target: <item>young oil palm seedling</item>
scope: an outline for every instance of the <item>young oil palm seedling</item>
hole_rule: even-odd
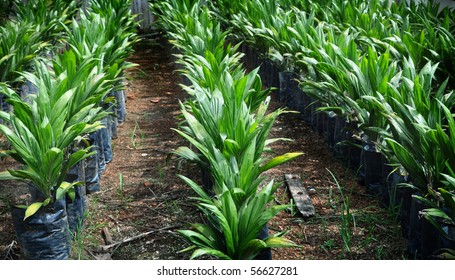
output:
[[[453,92],[447,91],[447,81],[434,90],[432,84],[434,78],[437,65],[427,64],[418,74],[414,69],[411,62],[407,62],[403,72],[402,80],[398,88],[391,87],[391,92],[385,97],[378,95],[379,99],[367,98],[373,104],[382,110],[389,124],[390,132],[384,132],[385,146],[383,150],[388,159],[393,165],[398,167],[402,166],[410,176],[410,182],[402,185],[414,190],[414,199],[421,202],[423,210],[419,214],[423,216],[440,231],[445,224],[452,223],[452,196],[453,192],[450,182],[451,166],[455,165],[454,144],[450,136],[455,128],[453,118],[449,108],[453,108],[454,104]],[[412,241],[416,235],[412,230],[416,229],[411,227],[409,233]],[[412,222],[418,214],[414,213],[411,217]],[[411,242],[410,248],[414,250],[414,246]],[[429,255],[436,249],[432,248]]]
[[[59,0],[49,1],[32,0],[25,2],[17,2],[15,5],[16,16],[18,21],[34,23],[40,27],[41,40],[48,43],[53,48],[58,47],[64,31],[63,25],[68,24],[72,18],[76,16],[77,12],[80,7],[80,2],[72,0]]]
[[[32,59],[40,53],[48,44],[41,41],[40,34],[40,27],[34,23],[24,22],[8,21],[4,26],[0,26],[0,82],[8,83],[15,91],[20,89],[24,80],[22,76],[18,74],[21,71],[25,71],[30,69]],[[9,106],[4,102],[4,97],[0,94],[0,110],[9,111]]]
[[[449,87],[454,90],[455,86],[455,63],[453,62],[455,57],[455,18],[451,12],[452,18],[451,20],[444,20],[443,23],[436,25],[437,35],[437,43],[435,43],[436,48],[437,46],[436,52],[438,53],[437,60],[441,62],[440,70],[442,79],[447,76],[450,78],[450,82]]]
[[[106,74],[102,72],[103,66],[103,61],[90,57],[79,57],[71,49],[57,56],[52,64],[37,61],[35,65],[35,74],[27,73],[21,74],[38,88],[38,93],[29,95],[21,101],[16,94],[10,93],[8,102],[12,104],[13,112],[4,117],[14,125],[11,131],[6,127],[1,128],[8,133],[7,138],[12,142],[13,150],[12,156],[25,165],[24,170],[15,170],[9,171],[14,177],[31,181],[32,202],[23,213],[19,212],[25,219],[24,223],[17,220],[15,224],[18,231],[18,235],[25,248],[29,245],[27,237],[36,238],[34,234],[27,233],[26,229],[49,211],[59,211],[60,222],[57,222],[62,233],[68,233],[68,227],[74,232],[82,217],[83,209],[84,204],[81,190],[75,187],[85,182],[85,178],[79,176],[73,177],[73,167],[94,154],[93,150],[82,137],[96,131],[102,127],[100,121],[110,113],[102,109],[103,101],[113,86],[113,81],[106,80]],[[37,251],[25,249],[24,253],[27,258],[68,258],[67,246],[62,244],[62,249],[58,254],[54,254],[52,247],[61,245],[52,245],[54,237],[43,238],[43,242],[39,244],[39,249],[45,251],[45,255],[40,255]],[[75,202],[66,204],[66,212],[61,202],[67,196]],[[39,222],[39,227],[51,230],[48,225]],[[63,237],[55,237],[62,242],[69,238]]]
[[[14,88],[18,86],[18,84],[22,78],[18,73],[22,71],[26,71],[31,65],[32,60],[46,44],[40,39],[40,27],[32,23],[15,21],[8,21],[4,26],[0,26],[0,69],[2,69],[0,76],[0,82],[4,82],[9,84]]]
[[[74,187],[79,182],[67,182],[65,179],[70,168],[90,155],[89,148],[80,149],[75,152],[71,150],[74,143],[80,136],[100,128],[100,122],[89,123],[81,122],[70,124],[69,108],[77,89],[66,90],[61,80],[66,78],[64,74],[55,79],[48,79],[49,77],[38,77],[30,74],[26,77],[38,87],[38,93],[29,95],[26,102],[15,93],[6,89],[4,93],[8,97],[7,102],[11,104],[13,109],[11,113],[1,112],[1,116],[7,125],[0,125],[0,130],[11,143],[12,149],[11,156],[25,165],[21,170],[7,170],[13,177],[30,182],[31,200],[23,209],[13,209],[16,230],[26,258],[35,259],[63,259],[68,258],[70,250],[68,224],[65,208],[64,198],[67,193],[70,197],[74,195]],[[82,111],[89,112],[84,107]]]
[[[275,112],[265,116],[268,100],[258,108],[257,116],[249,115],[249,110],[243,105],[242,107],[247,118],[244,123],[228,122],[230,115],[226,107],[226,117],[218,119],[219,114],[214,115],[216,108],[221,108],[222,95],[216,91],[212,95],[211,102],[208,97],[202,98],[201,93],[197,94],[196,106],[190,108],[196,119],[182,104],[182,111],[188,126],[177,132],[192,144],[199,152],[198,154],[185,147],[179,148],[176,153],[186,159],[205,162],[213,179],[213,186],[210,192],[215,194],[215,198],[210,198],[202,188],[188,178],[182,177],[186,182],[199,196],[197,205],[208,217],[209,223],[205,225],[199,224],[193,225],[194,230],[184,230],[180,231],[194,245],[187,250],[197,249],[193,252],[192,259],[207,254],[223,259],[253,259],[263,248],[295,246],[292,242],[278,236],[272,236],[264,239],[259,238],[260,233],[270,219],[280,211],[288,207],[284,205],[267,207],[267,203],[273,199],[273,194],[278,186],[271,183],[258,192],[259,186],[265,179],[259,175],[269,169],[297,157],[300,153],[290,153],[272,159],[265,163],[262,154],[267,144],[275,140],[266,140],[274,119],[281,113]],[[231,131],[216,131],[218,125],[212,121],[217,121],[220,127]],[[204,119],[205,123],[200,123],[197,118]],[[235,115],[241,117],[239,109]],[[231,124],[237,124],[236,129]],[[202,89],[194,87],[198,91]],[[230,108],[235,109],[235,105]]]
[[[258,51],[258,55],[266,55],[271,47],[272,42],[270,38],[274,32],[270,29],[273,25],[273,21],[278,12],[278,6],[275,0],[261,1],[254,0],[252,1],[246,1],[245,5],[239,13],[231,15],[232,19],[231,24],[234,34],[242,34],[246,43],[252,43]]]
[[[259,69],[255,69],[247,74],[239,62],[241,55],[235,54],[230,56],[231,48],[228,44],[226,48],[227,50],[225,55],[220,57],[216,55],[223,52],[218,50],[215,54],[206,51],[205,56],[200,56],[196,54],[192,55],[184,56],[181,62],[187,68],[183,72],[193,84],[194,87],[202,88],[206,88],[209,92],[213,92],[217,90],[221,91],[222,97],[228,101],[224,101],[231,106],[240,106],[241,102],[245,102],[249,111],[251,112],[255,111],[270,93],[270,89],[263,89],[262,81],[258,73]],[[198,94],[198,90],[187,87],[187,92],[193,96]],[[227,89],[232,86],[234,89]],[[199,98],[196,96],[195,101]]]
[[[363,93],[368,91],[365,77],[363,77],[358,65],[360,58],[360,53],[354,40],[357,34],[353,34],[348,30],[337,36],[337,31],[333,27],[325,28],[321,24],[311,33],[298,35],[304,37],[298,41],[306,41],[310,47],[311,51],[304,54],[299,55],[300,65],[305,65],[309,73],[315,73],[312,75],[307,75],[307,79],[301,82],[302,90],[320,102],[328,108],[349,119],[355,117],[348,115],[351,111],[343,97],[350,96],[355,100]],[[313,37],[312,33],[317,40],[308,38]]]
[[[408,150],[409,149],[421,149],[424,145],[416,145],[413,147],[415,141],[419,141],[425,139],[417,136],[425,133],[425,127],[431,128],[442,121],[442,111],[436,100],[444,100],[449,103],[453,103],[453,98],[445,94],[446,85],[442,85],[434,94],[431,84],[436,68],[430,63],[418,74],[411,59],[405,61],[403,72],[399,78],[401,82],[397,85],[391,86],[385,95],[379,94],[375,97],[367,96],[363,97],[366,103],[373,107],[381,111],[386,118],[390,126],[390,131],[382,129],[383,133],[391,133],[395,136],[390,136],[388,144],[401,139],[399,142],[407,146],[406,150],[410,153],[409,156],[415,159],[420,156],[424,157],[424,153],[419,152],[414,155],[415,150]],[[415,173],[412,178],[420,181],[419,185],[427,186],[425,176],[418,176]],[[389,151],[391,150],[384,146],[383,151]],[[411,163],[403,158],[403,162]],[[425,161],[422,157],[422,163]],[[421,172],[422,175],[427,172]],[[397,153],[402,155],[405,153]],[[404,131],[407,134],[403,135]]]
[[[98,71],[103,72],[105,76],[105,80],[109,81],[111,88],[108,96],[104,95],[98,105],[103,107],[107,111],[111,112],[111,115],[105,117],[102,121],[105,127],[100,130],[96,135],[91,135],[91,140],[97,142],[98,158],[95,157],[90,159],[91,164],[87,176],[91,178],[87,180],[93,183],[93,190],[99,189],[99,176],[106,166],[104,165],[112,160],[111,138],[110,134],[115,132],[115,126],[117,122],[124,122],[126,114],[124,87],[122,82],[124,70],[135,65],[126,60],[131,53],[133,44],[138,40],[137,34],[132,31],[136,25],[134,18],[129,11],[118,12],[114,10],[110,12],[104,11],[102,15],[94,12],[81,13],[79,21],[73,20],[71,24],[71,28],[67,28],[68,42],[75,58],[81,65],[86,64],[84,60],[92,60],[94,59],[99,61]]]
[[[208,51],[214,54],[217,52],[223,52],[215,56],[224,55],[224,52],[229,52],[232,56],[237,48],[223,48],[223,45],[226,41],[227,32],[222,32],[221,29],[220,24],[215,24],[212,20],[207,10],[203,9],[199,14],[199,18],[194,18],[189,15],[185,18],[185,22],[182,22],[182,27],[172,32],[168,32],[175,42],[174,46],[180,49],[184,53],[188,53],[192,55],[199,55],[203,56]]]
[[[112,65],[105,62],[105,53],[104,49],[109,42],[106,19],[97,14],[85,13],[80,13],[80,21],[73,20],[70,26],[66,28],[66,32],[67,40],[71,51],[64,55],[71,59],[65,59],[69,65],[77,68],[79,65],[81,70],[85,68],[89,71],[95,71],[94,75],[101,74],[106,78],[98,81],[108,80],[111,88],[109,90],[115,90],[114,86],[121,71],[114,62]],[[109,157],[112,155],[108,148],[110,138],[108,137],[106,121],[108,115],[106,110],[103,121],[103,128],[95,133],[90,134],[89,139],[90,143],[94,144],[92,149],[96,151],[96,155],[90,157],[87,161],[85,173],[86,177],[86,190],[93,191],[99,190],[100,186],[99,182],[101,172],[106,166],[106,158],[105,150]],[[96,104],[97,109],[112,106],[112,98],[107,98],[105,93],[99,100],[100,95],[94,96],[80,96],[79,104],[86,102]],[[61,66],[57,66],[57,72],[66,71],[66,63]],[[96,60],[96,70],[90,65]],[[106,149],[104,149],[103,143],[106,143]],[[93,98],[99,98],[94,101]],[[112,47],[112,42],[109,43]],[[119,52],[123,51],[120,48]],[[90,95],[90,92],[85,93]]]
[[[111,17],[112,13],[116,15],[116,21],[115,25],[120,26],[130,31],[134,31],[137,25],[130,20],[135,17],[131,12],[130,8],[133,0],[113,0],[109,1],[97,0],[90,0],[90,9],[91,11],[104,17]]]
[[[112,13],[105,16],[92,12],[80,14],[80,21],[73,20],[69,28],[66,29],[68,38],[68,43],[76,55],[81,58],[87,57],[91,57],[102,60],[104,67],[103,71],[108,75],[110,80],[115,80],[121,78],[125,69],[134,66],[125,60],[132,52],[132,48],[134,44],[138,39],[137,34],[132,31],[132,27],[133,17],[129,18],[127,25],[123,26],[121,20],[115,21],[116,14]]]
[[[257,161],[261,156],[267,145],[275,140],[267,140],[268,134],[276,118],[285,111],[279,110],[266,115],[266,113],[270,99],[266,97],[269,90],[263,90],[261,82],[257,73],[257,69],[247,74],[239,66],[230,68],[228,56],[219,63],[214,56],[207,52],[205,58],[198,56],[188,60],[188,77],[194,84],[186,89],[193,98],[182,107],[186,121],[186,126],[180,128],[189,140],[202,142],[209,151],[202,151],[202,158],[191,152],[186,148],[182,148],[177,151],[180,155],[192,160],[197,156],[202,165],[212,164],[210,159],[214,156],[210,151],[214,151],[211,146],[220,150],[228,160],[233,157],[238,161],[244,158],[244,154],[253,140],[256,146],[253,161]],[[223,177],[224,170],[217,170],[217,176]],[[235,175],[236,166],[227,177],[228,178]],[[259,173],[251,172],[251,178],[257,177]],[[252,181],[242,183],[246,189]],[[294,157],[288,154],[289,159]],[[192,67],[190,62],[194,63]]]
[[[108,23],[105,36],[110,40],[114,40],[114,45],[122,45],[127,38],[128,43],[123,48],[125,55],[124,59],[131,54],[133,44],[138,41],[137,30],[138,24],[136,21],[136,15],[132,14],[130,7],[131,7],[131,0],[125,1],[118,0],[112,1],[91,0],[90,10],[91,14],[95,14],[99,15],[107,21]]]
[[[104,101],[111,90],[115,81],[108,79],[108,74],[102,71],[105,69],[102,61],[92,57],[80,57],[72,50],[68,50],[63,53],[58,55],[52,63],[52,71],[50,71],[42,64],[36,68],[36,72],[39,77],[45,77],[48,83],[55,77],[66,77],[61,79],[62,88],[70,89],[77,88],[72,98],[72,102],[68,104],[68,115],[70,116],[67,125],[73,125],[80,122],[93,123],[102,119],[108,116],[109,112],[103,110]]]
[[[238,131],[239,135],[232,131],[230,139],[227,135],[228,131],[218,131],[216,135],[210,134],[216,131],[214,129],[217,123],[209,123],[212,127],[208,127],[206,123],[201,123],[182,106],[182,111],[188,127],[183,127],[178,133],[188,140],[189,142],[197,148],[200,154],[195,153],[188,148],[182,147],[176,150],[176,154],[186,159],[200,162],[206,165],[214,179],[218,183],[213,186],[215,193],[220,192],[216,188],[220,186],[222,181],[227,187],[235,185],[238,192],[234,196],[235,202],[239,205],[248,197],[255,193],[259,185],[262,181],[260,174],[267,170],[290,160],[302,154],[300,153],[289,153],[273,158],[264,164],[263,152],[266,148],[268,144],[274,141],[284,139],[266,139],[276,117],[283,112],[280,111],[271,113],[267,115],[264,114],[267,107],[267,101],[259,108],[257,117],[249,116],[245,123],[238,123],[238,126],[244,126],[245,131]],[[220,121],[219,125],[224,125]],[[224,136],[219,139],[220,135]]]
[[[200,0],[186,0],[182,1],[176,0],[169,1],[155,1],[150,3],[150,8],[154,14],[159,15],[157,23],[162,29],[168,32],[172,32],[178,30],[184,24],[188,17],[193,17],[197,18],[199,11],[202,7],[202,4]]]
[[[438,1],[430,1],[422,3],[411,3],[406,11],[410,21],[411,33],[420,35],[419,42],[421,55],[424,59],[415,63],[420,67],[424,65],[428,59],[442,64],[438,72],[437,78],[442,82],[448,75],[453,81],[453,65],[452,61],[454,56],[454,45],[455,39],[453,35],[455,28],[454,15],[453,10],[448,7],[442,8]],[[453,88],[452,82],[450,82],[451,88]]]
[[[400,163],[406,170],[410,174],[411,182],[405,186],[410,187],[414,189],[413,204],[418,205],[422,208],[418,213],[414,212],[411,206],[409,226],[409,241],[408,248],[411,253],[416,252],[423,257],[433,254],[439,245],[431,243],[437,243],[437,239],[433,238],[433,242],[424,239],[428,231],[422,230],[422,236],[419,240],[419,228],[414,225],[419,224],[417,217],[424,217],[447,237],[448,229],[453,226],[453,217],[449,216],[452,212],[453,198],[453,190],[450,192],[450,185],[446,185],[447,179],[445,173],[449,172],[448,166],[453,165],[453,146],[446,133],[440,124],[436,124],[436,128],[431,128],[427,122],[420,120],[416,121],[415,119],[420,117],[416,114],[413,120],[409,120],[407,116],[402,120],[395,120],[390,122],[396,126],[391,131],[395,131],[394,135],[394,139],[386,139],[388,145]],[[421,138],[412,144],[418,146],[411,149],[423,154],[420,155],[410,154],[410,144],[406,144],[406,136],[396,137],[396,127],[397,125],[402,133],[410,133]],[[448,117],[453,118],[448,110]],[[415,121],[411,125],[410,121]],[[447,231],[441,229],[445,227]],[[449,120],[453,123],[453,119]]]
[[[267,204],[274,199],[273,194],[279,185],[275,184],[271,181],[260,191],[248,197],[241,206],[237,206],[233,198],[235,188],[229,190],[226,186],[222,186],[220,194],[214,198],[209,197],[202,188],[188,178],[182,177],[186,182],[200,196],[194,199],[198,201],[197,206],[205,214],[209,221],[209,224],[192,224],[193,230],[180,230],[179,232],[190,241],[194,245],[184,250],[187,251],[194,250],[191,259],[197,258],[203,255],[210,255],[220,259],[253,259],[259,254],[262,249],[268,248],[295,247],[296,245],[290,241],[282,237],[282,233],[277,234],[263,239],[258,238],[261,231],[270,219],[280,212],[288,207],[288,205],[281,205],[268,207]]]
[[[200,51],[202,48],[186,49],[181,62],[192,85],[184,87],[193,98],[181,106],[184,122],[177,132],[194,146],[197,152],[187,147],[180,147],[175,153],[186,159],[202,163],[212,176],[213,187],[208,191],[213,197],[209,196],[202,188],[188,178],[180,176],[199,196],[197,205],[209,220],[207,225],[198,224],[194,225],[195,230],[181,230],[181,234],[195,245],[187,250],[196,249],[191,258],[207,254],[223,259],[253,259],[263,248],[294,246],[291,242],[278,236],[260,237],[260,234],[270,219],[288,206],[267,206],[273,199],[273,194],[278,186],[271,182],[258,191],[264,178],[260,176],[264,171],[297,157],[301,153],[290,153],[267,160],[262,154],[270,142],[275,141],[266,139],[274,120],[284,111],[280,110],[267,114],[269,100],[256,70],[246,74],[239,63],[237,55],[232,55],[230,47],[224,48],[218,41],[213,45],[215,51],[210,50]],[[202,16],[201,28],[188,29],[201,31],[194,35],[200,38],[208,38],[213,29],[204,27],[206,16]],[[191,41],[191,36],[175,36],[178,45],[184,45],[179,39]],[[187,17],[179,15],[183,27],[190,22]],[[170,31],[178,33],[184,30],[178,25],[167,25],[176,29]],[[225,35],[212,35],[222,41]],[[191,7],[185,7],[190,11],[195,12]],[[191,22],[191,26],[199,26]]]
[[[271,37],[272,43],[272,48],[270,51],[270,58],[281,71],[291,71],[295,72],[298,71],[296,63],[297,54],[309,54],[308,44],[304,44],[299,40],[313,29],[316,24],[315,22],[314,13],[308,14],[305,12],[300,11],[294,8],[290,10],[280,10],[273,18],[273,26],[270,27],[272,31]],[[298,31],[300,29],[302,33]]]
[[[245,9],[245,5],[246,6],[248,1],[246,0],[238,0],[234,1],[222,0],[218,0],[216,1],[211,1],[208,3],[210,8],[216,15],[218,19],[222,21],[225,26],[224,27],[230,28],[231,26],[230,21],[232,18],[232,16],[238,14]]]
[[[302,83],[303,89],[316,97],[320,99],[326,97],[322,101],[327,104],[327,107],[322,107],[321,110],[331,110],[344,117],[350,122],[357,123],[359,132],[367,136],[370,142],[380,145],[382,136],[378,133],[376,128],[379,127],[386,129],[387,124],[385,119],[381,112],[374,107],[370,107],[368,102],[364,102],[364,98],[371,96],[375,96],[379,93],[385,94],[388,90],[389,86],[398,84],[399,80],[399,73],[398,62],[393,58],[389,52],[382,53],[378,53],[374,47],[369,47],[364,55],[361,55],[357,45],[349,33],[345,32],[332,40],[338,44],[328,43],[321,53],[320,61],[314,66],[320,78],[320,81],[305,81]]]
[[[444,252],[437,252],[444,258],[455,258],[455,251],[449,249],[455,244],[455,173],[453,167],[455,160],[455,154],[454,150],[455,144],[454,140],[449,135],[455,132],[455,122],[449,110],[444,104],[440,104],[442,107],[447,118],[448,123],[445,129],[441,126],[437,125],[436,129],[430,133],[434,143],[439,145],[441,151],[445,154],[447,159],[446,164],[441,170],[440,178],[441,182],[431,184],[432,188],[428,189],[428,195],[415,195],[414,197],[422,202],[426,207],[418,213],[427,220],[441,233],[444,238],[440,245]]]
[[[62,183],[68,169],[86,156],[88,149],[84,149],[79,152],[72,154],[68,150],[79,136],[94,131],[100,127],[100,123],[96,121],[100,112],[89,103],[77,104],[78,99],[88,87],[85,83],[92,85],[86,78],[102,78],[88,75],[83,77],[81,82],[74,82],[79,86],[67,89],[66,85],[71,78],[80,78],[72,72],[65,72],[56,77],[46,72],[47,66],[43,63],[37,63],[36,67],[39,77],[33,74],[23,74],[40,89],[37,94],[29,95],[26,101],[13,92],[8,92],[8,101],[14,109],[12,113],[3,112],[2,117],[12,125],[12,130],[6,126],[1,126],[2,131],[11,142],[14,149],[13,157],[25,164],[25,170],[11,170],[10,173],[19,178],[31,180],[44,199],[27,208],[26,218],[32,215],[41,207],[54,200],[62,197],[72,186]],[[75,111],[73,106],[77,106],[79,110]]]

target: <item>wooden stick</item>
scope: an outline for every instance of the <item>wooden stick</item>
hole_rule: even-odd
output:
[[[179,224],[176,224],[169,226],[161,228],[162,229],[156,229],[146,232],[140,234],[132,237],[126,238],[121,241],[113,243],[108,245],[102,246],[101,247],[103,251],[106,251],[112,248],[116,247],[116,248],[123,244],[131,242],[149,235],[155,233],[162,231],[167,230],[173,229],[182,226]]]
[[[102,236],[104,240],[106,245],[109,245],[114,243],[111,235],[108,229],[109,228],[104,227],[103,229],[102,227]]]
[[[8,258],[9,257],[12,261],[13,257],[12,258],[13,247],[18,243],[14,240],[13,240],[10,245],[7,246],[7,250],[6,251],[4,260],[7,260]]]

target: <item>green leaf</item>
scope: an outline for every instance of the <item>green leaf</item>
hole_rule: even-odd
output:
[[[68,197],[70,198],[73,203],[76,197],[76,193],[74,188],[70,188],[67,192]]]
[[[267,247],[266,243],[262,240],[255,238],[256,239],[251,239],[243,249],[242,247],[242,255],[239,257],[242,259],[252,259],[259,253],[261,249],[263,249]]]
[[[191,251],[197,248],[197,246],[195,245],[191,245],[193,246],[190,246],[182,250],[181,250],[177,252],[182,253],[186,252]]]
[[[8,171],[3,171],[1,172],[0,173],[0,181],[3,180],[18,180],[18,177],[11,175],[12,174]]]
[[[63,181],[57,189],[56,192],[56,200],[59,200],[63,198],[65,194],[69,191],[70,188],[75,187],[73,186],[77,183],[71,183]]]
[[[209,255],[214,256],[222,260],[229,260],[233,259],[231,258],[222,252],[218,250],[205,248],[201,248],[194,251],[190,259],[194,259],[204,255]]]
[[[281,237],[270,237],[264,240],[267,245],[267,247],[275,248],[288,247],[300,247],[300,246],[285,238]]]
[[[427,208],[429,209],[424,209],[420,212],[423,214],[426,216],[426,215],[439,218],[450,221],[451,219],[445,212],[440,209],[434,208]]]
[[[446,248],[440,250],[443,252],[437,254],[441,259],[450,260],[455,260],[455,250],[450,249]]]
[[[260,168],[260,173],[261,173],[274,167],[280,165],[297,157],[301,155],[303,155],[303,153],[300,153],[297,152],[293,153],[287,153],[283,155],[276,157],[267,162],[265,165]]]
[[[205,199],[210,200],[210,198],[207,194],[203,189],[202,187],[201,187],[196,183],[192,180],[187,177],[182,175],[178,175],[179,179],[180,178],[198,194],[201,198]]]
[[[24,220],[33,215],[43,206],[43,202],[36,202],[34,203],[33,203],[29,206],[27,208],[25,212]]]
[[[181,157],[190,161],[200,162],[200,159],[198,154],[197,154],[189,148],[187,147],[182,147],[184,146],[177,148],[173,153]]]

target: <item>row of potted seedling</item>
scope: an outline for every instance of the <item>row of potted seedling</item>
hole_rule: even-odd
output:
[[[85,205],[85,193],[99,190],[99,180],[105,164],[113,158],[110,143],[116,132],[116,124],[125,118],[124,95],[122,88],[122,71],[132,65],[125,61],[132,50],[132,44],[136,40],[134,19],[129,9],[130,1],[111,1],[91,0],[87,11],[81,11],[77,1],[58,0],[51,3],[36,0],[16,3],[15,14],[2,28],[2,33],[8,35],[0,37],[0,51],[5,54],[1,60],[0,69],[9,74],[8,78],[2,80],[0,86],[6,105],[0,115],[3,121],[0,130],[12,146],[8,154],[23,165],[19,169],[3,172],[3,179],[16,179],[25,180],[29,183],[30,199],[24,206],[12,205],[13,220],[18,240],[25,259],[66,259],[70,257],[72,237],[82,230]]]
[[[174,153],[182,158],[198,164],[205,175],[202,186],[196,183],[197,179],[179,175],[196,193],[195,200],[196,206],[205,214],[206,222],[202,224],[192,224],[191,229],[179,231],[192,245],[185,250],[193,251],[191,258],[197,258],[207,255],[220,259],[272,259],[270,248],[296,245],[283,237],[283,233],[268,234],[267,223],[277,214],[289,205],[271,205],[275,192],[280,185],[272,181],[266,183],[263,172],[300,155],[300,153],[288,153],[271,159],[264,154],[272,142],[285,139],[268,139],[269,132],[276,118],[286,111],[280,110],[268,112],[270,89],[264,89],[257,69],[247,72],[240,61],[242,56],[238,51],[239,45],[232,45],[227,42],[227,32],[223,32],[220,25],[212,16],[203,1],[174,1],[155,1],[151,6],[153,12],[159,16],[160,26],[166,31],[170,41],[178,51],[178,62],[181,74],[187,78],[184,87],[190,97],[180,105],[183,121],[176,131],[188,141],[190,146],[178,148]]]
[[[455,20],[453,10],[443,9],[432,2],[418,4],[392,1],[332,1],[247,0],[239,1],[216,1],[211,7],[228,29],[234,30],[235,40],[249,42],[253,49],[245,50],[255,55],[259,54],[266,69],[263,73],[272,85],[279,87],[287,95],[282,97],[290,107],[301,111],[304,118],[324,135],[329,145],[339,151],[356,149],[340,149],[341,139],[357,144],[360,148],[357,158],[352,158],[351,163],[358,162],[366,187],[373,191],[379,191],[387,197],[399,198],[400,216],[405,234],[408,238],[410,256],[426,258],[437,255],[444,257],[454,257],[455,223],[455,175],[453,168],[455,161],[455,143],[453,138],[454,120],[452,113],[454,106],[454,86],[453,65],[455,45]],[[424,244],[433,239],[440,240],[438,245]],[[449,249],[436,252],[440,248]]]

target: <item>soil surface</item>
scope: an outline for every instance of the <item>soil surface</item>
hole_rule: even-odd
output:
[[[188,97],[178,84],[182,82],[171,54],[171,50],[165,39],[156,35],[142,40],[130,60],[139,66],[127,72],[126,90],[127,96],[127,119],[118,128],[118,138],[113,140],[114,159],[108,165],[102,176],[101,191],[88,195],[87,203],[88,207],[84,227],[73,247],[72,259],[117,259],[132,260],[141,259],[154,260],[189,259],[190,253],[179,252],[190,245],[177,233],[177,229],[187,229],[191,223],[205,220],[189,198],[194,194],[176,175],[183,174],[197,181],[201,176],[198,168],[173,156],[172,151],[178,147],[189,144],[171,128],[177,128],[180,121],[179,101],[183,101]],[[355,172],[334,157],[320,135],[303,122],[298,114],[284,114],[278,118],[271,132],[271,137],[292,138],[294,142],[279,142],[272,145],[273,155],[278,155],[288,152],[304,152],[303,156],[267,172],[267,180],[273,179],[283,183],[276,195],[275,203],[289,203],[291,198],[283,178],[286,173],[300,176],[305,187],[311,191],[310,195],[317,214],[310,218],[302,218],[292,206],[272,220],[269,225],[270,233],[288,231],[287,238],[298,244],[300,248],[276,249],[272,251],[274,259],[294,260],[299,259],[403,259],[405,254],[405,242],[393,211],[383,207],[379,201],[368,194],[362,186],[357,183]],[[0,185],[0,259],[20,259],[20,249],[16,242],[8,205],[12,194],[17,194],[19,188],[8,182]],[[272,109],[284,107],[272,93]],[[345,220],[346,207],[353,218]],[[2,170],[12,162],[6,158]],[[339,184],[339,189],[330,172],[334,174]]]

